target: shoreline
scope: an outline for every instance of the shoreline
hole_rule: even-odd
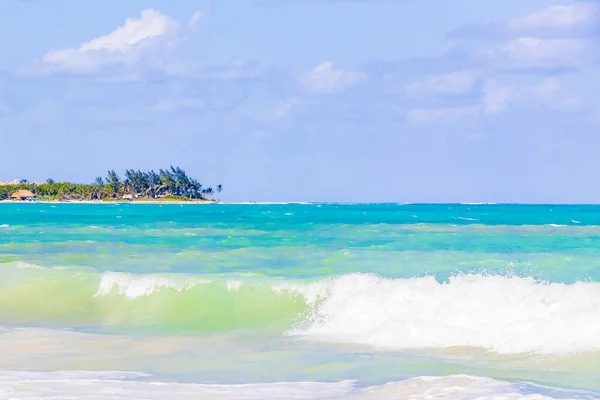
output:
[[[146,201],[142,200],[138,201],[117,200],[111,201],[78,200],[65,200],[61,201],[57,200],[41,201],[22,201],[4,200],[0,200],[0,204],[4,203],[9,204],[107,204],[111,205],[118,204],[219,204],[221,203],[210,201],[193,201],[195,200],[187,201]]]
[[[254,202],[238,202],[216,201],[200,201],[198,200],[182,201],[177,200],[173,201],[150,200],[118,201],[119,200],[111,201],[77,200],[68,200],[60,201],[56,200],[46,201],[24,201],[0,200],[0,204],[95,204],[93,205],[104,204],[110,205],[119,204],[153,204],[162,205],[166,204],[181,205],[189,204],[190,205],[194,204],[195,205],[199,204],[204,205],[214,204],[241,205],[274,205],[297,204],[314,204],[312,203],[304,202],[262,202],[258,201]],[[314,203],[315,204],[321,204],[319,203]]]

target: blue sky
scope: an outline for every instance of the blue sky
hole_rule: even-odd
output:
[[[110,168],[156,169],[176,163],[207,185],[224,184],[224,200],[309,201],[485,202],[598,202],[600,198],[600,77],[600,1],[520,0],[280,0],[150,1],[0,0],[0,180],[19,178],[90,182]]]

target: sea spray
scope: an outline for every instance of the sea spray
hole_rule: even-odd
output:
[[[460,347],[476,347],[499,353],[536,353],[540,354],[600,351],[600,282],[579,282],[571,285],[541,282],[530,278],[476,275],[459,275],[451,277],[449,281],[441,283],[430,277],[406,279],[390,279],[368,274],[351,274],[309,284],[283,284],[277,290],[301,294],[312,310],[308,318],[300,322],[287,334],[324,341],[365,345],[382,350],[429,349]]]

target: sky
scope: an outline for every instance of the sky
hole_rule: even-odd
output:
[[[70,0],[0,0],[0,182],[15,179],[91,182],[111,169],[157,169],[176,164],[207,186],[223,185],[222,200],[240,201],[600,203],[600,1],[522,0],[177,0],[105,0],[101,2]]]

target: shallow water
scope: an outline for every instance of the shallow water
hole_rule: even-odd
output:
[[[168,394],[183,398],[439,398],[473,399],[496,398],[600,398],[600,206],[452,205],[364,205],[306,204],[248,205],[31,204],[7,203],[0,205],[0,398],[59,398],[67,396],[93,398],[162,398]]]

